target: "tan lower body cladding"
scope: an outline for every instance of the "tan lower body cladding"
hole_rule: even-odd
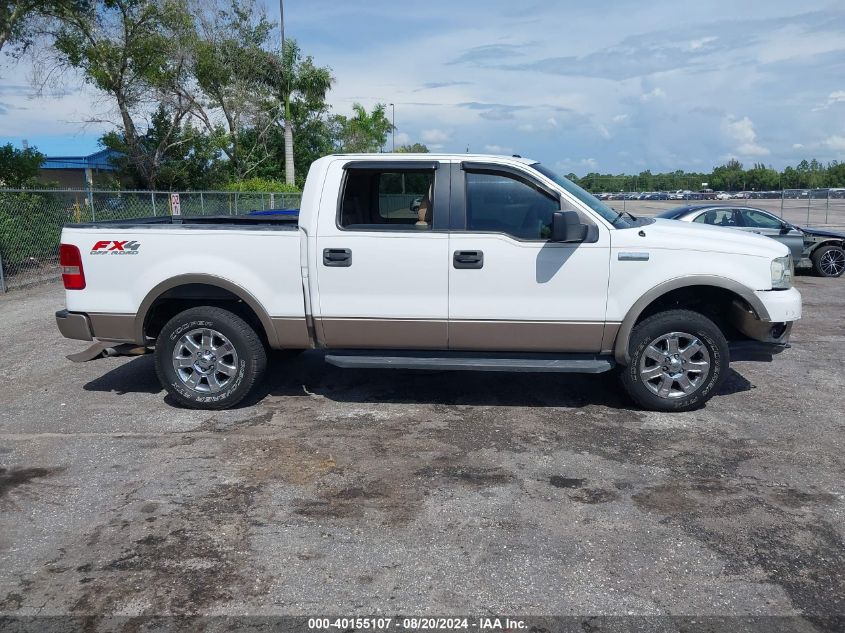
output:
[[[612,351],[620,323],[546,321],[444,320],[348,318],[328,318],[316,321],[317,336],[325,347],[346,348],[399,349],[440,349],[515,352],[607,352]],[[101,340],[119,342],[135,342],[136,314],[121,314],[89,313],[92,335]],[[312,341],[305,317],[270,317],[275,339],[272,346],[284,349],[305,349],[311,347]]]
[[[605,329],[612,328],[614,339],[618,324],[606,324],[599,322],[527,321],[462,321],[449,322],[449,349],[470,350],[532,352],[598,352],[607,349],[604,345]]]
[[[528,321],[458,320],[375,319],[361,318],[327,318],[319,321],[323,342],[327,347],[417,349],[443,349],[489,351],[536,352],[597,352],[611,350],[620,324],[593,322]]]

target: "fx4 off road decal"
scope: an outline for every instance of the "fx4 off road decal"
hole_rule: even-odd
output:
[[[139,241],[119,240],[103,240],[95,243],[92,248],[90,254],[93,255],[137,255],[141,245]]]

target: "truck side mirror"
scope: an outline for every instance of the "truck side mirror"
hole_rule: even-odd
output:
[[[550,240],[554,242],[582,242],[586,239],[588,228],[586,225],[581,223],[580,218],[576,211],[559,211],[552,214],[552,228]]]

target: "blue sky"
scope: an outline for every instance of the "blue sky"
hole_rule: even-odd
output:
[[[462,1],[427,0],[424,4],[389,1],[285,0],[286,30],[318,64],[330,66],[337,81],[328,99],[335,112],[348,113],[353,103],[396,103],[397,143],[420,141],[437,150],[523,154],[568,171],[632,172],[678,169],[707,171],[733,156],[747,164],[762,162],[779,168],[809,158],[845,160],[845,6],[841,0],[647,2],[569,0],[565,2]],[[95,151],[97,138],[107,124],[83,122],[92,118],[109,119],[108,101],[79,88],[73,77],[53,86],[48,94],[33,98],[27,80],[32,71],[25,63],[11,68],[5,60],[0,68],[0,143],[26,140],[48,154]],[[266,3],[269,16],[278,17],[278,3]]]

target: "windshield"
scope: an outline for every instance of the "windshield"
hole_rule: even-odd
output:
[[[547,167],[539,163],[533,163],[531,167],[550,179],[613,225],[619,228],[628,228],[636,225],[623,217],[621,213],[610,207],[593,195],[577,185],[565,177],[556,173]]]

